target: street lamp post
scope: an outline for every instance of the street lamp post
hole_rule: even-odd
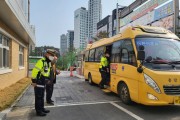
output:
[[[174,22],[174,31],[173,32],[179,36],[179,29],[180,31],[179,27],[180,23],[179,16],[180,11],[179,10],[179,0],[174,0],[174,12],[175,10],[174,19],[175,17]]]
[[[116,9],[116,34],[120,33],[119,32],[119,21],[120,23],[119,18],[119,11],[118,7],[120,6],[121,8],[125,6],[118,5],[118,4],[117,2]]]
[[[119,32],[119,21],[118,18],[119,20],[118,10],[118,6],[119,6],[117,2],[116,9],[116,34],[120,33]]]
[[[118,7],[120,6],[122,8],[126,6],[118,5],[118,2],[116,5],[116,34],[120,33],[119,32],[119,21],[120,23],[119,18],[119,11]]]

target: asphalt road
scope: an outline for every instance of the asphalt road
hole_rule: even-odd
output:
[[[135,119],[142,120],[180,120],[180,107],[178,106],[167,106],[155,107],[145,106],[137,104],[134,103],[133,105],[129,106],[124,104],[120,102],[112,102],[108,103],[96,103],[82,104],[84,103],[77,104],[60,106],[52,107],[48,107],[47,109],[51,110],[51,114],[50,112],[46,117],[40,117],[34,116],[35,112],[31,110],[31,118],[29,119],[35,120],[39,120],[43,119],[48,120],[52,119],[53,120],[137,120]]]
[[[142,120],[180,120],[180,106],[162,106],[160,107],[146,106],[134,103],[131,105],[126,105],[122,103],[117,95],[113,94],[106,94],[100,89],[96,86],[90,86],[87,81],[86,83],[83,79],[79,79],[75,77],[69,77],[69,72],[62,72],[60,76],[56,77],[58,78],[57,84],[55,85],[55,89],[53,97],[55,101],[55,106],[50,106],[46,104],[46,108],[52,111],[44,117],[40,117],[36,116],[35,111],[33,105],[34,105],[33,96],[33,91],[31,87],[19,102],[7,116],[7,120],[16,120],[14,119],[21,120],[137,120],[135,119]],[[28,99],[31,102],[27,103]]]

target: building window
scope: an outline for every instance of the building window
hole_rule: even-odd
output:
[[[21,46],[19,46],[19,66],[24,66],[24,48]]]
[[[9,38],[0,33],[0,69],[5,69],[10,67],[10,56],[9,52],[10,40]]]
[[[88,61],[89,51],[86,51],[85,54],[85,61]]]

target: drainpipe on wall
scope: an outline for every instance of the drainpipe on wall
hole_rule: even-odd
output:
[[[30,42],[28,42],[27,49],[27,77],[29,77],[29,54]]]
[[[30,0],[28,0],[28,21],[30,24]]]

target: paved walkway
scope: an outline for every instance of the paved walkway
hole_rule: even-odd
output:
[[[98,89],[100,88],[96,86],[91,86],[86,82],[82,79],[75,77],[70,77],[68,71],[64,71],[66,72],[62,72],[58,77],[57,75],[57,82],[54,87],[54,91],[52,99],[53,99],[55,104],[54,106],[50,106],[45,103],[45,107],[51,107],[74,104],[82,103],[85,104],[97,102],[102,103],[100,102],[119,101],[119,99],[116,95],[112,94],[106,94],[102,91]],[[32,86],[30,86],[20,100],[13,108],[11,112],[7,115],[7,120],[12,120],[17,119],[19,120],[34,119],[35,115],[34,104],[34,91]]]
[[[33,88],[31,85],[17,104],[13,107],[12,111],[7,114],[7,120],[136,120],[134,119],[141,120],[180,120],[180,114],[179,116],[180,106],[161,106],[157,107],[149,106],[144,106],[140,104],[135,103],[131,105],[126,105],[121,102],[118,96],[112,93],[107,94],[102,91],[99,87],[95,86],[91,86],[86,82],[82,79],[75,77],[69,77],[69,72],[62,72],[60,76],[57,77],[57,83],[55,86],[53,97],[53,100],[55,100],[55,105],[51,106],[45,104],[45,107],[51,111],[46,117],[37,117],[34,108],[34,93]]]

